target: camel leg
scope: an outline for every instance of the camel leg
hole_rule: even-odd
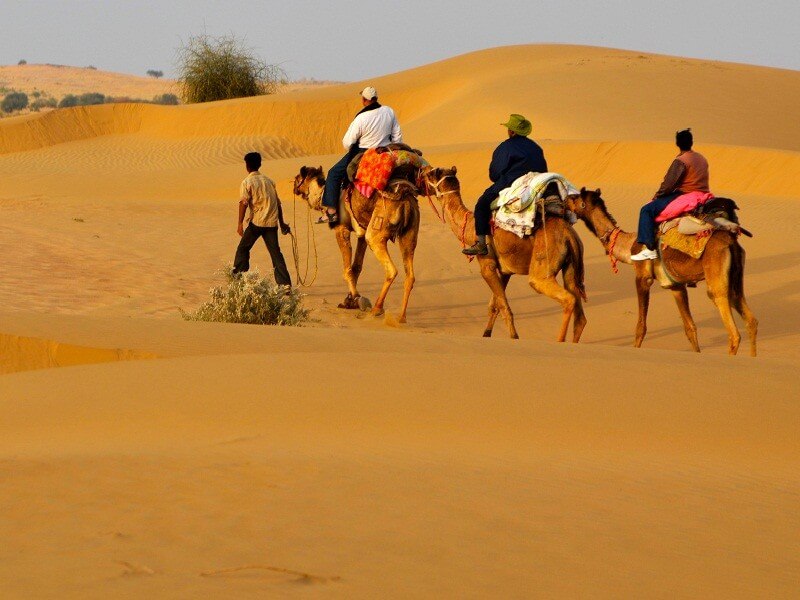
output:
[[[739,253],[738,257],[733,252],[730,260],[737,260],[741,261],[738,267],[738,272],[735,276],[741,278],[738,282],[729,281],[731,303],[734,309],[741,315],[745,322],[750,344],[750,355],[754,357],[757,355],[757,343],[758,321],[746,302],[743,286],[744,266],[746,254],[744,248],[738,247]],[[730,274],[733,269],[729,269]]]
[[[565,342],[567,331],[575,309],[576,299],[574,295],[559,284],[554,276],[539,279],[534,275],[529,276],[529,283],[533,289],[537,292],[555,300],[562,306],[563,312],[562,321],[557,340],[559,342]]]
[[[357,286],[358,273],[360,273],[360,264],[357,273],[354,273],[350,231],[344,227],[340,226],[335,229],[336,239],[342,256],[343,266],[343,276],[348,286],[350,296],[355,299],[358,295]]]
[[[404,292],[399,320],[400,323],[406,323],[406,318],[407,308],[411,292],[414,286],[415,280],[413,265],[414,254],[417,243],[417,231],[411,229],[400,236],[397,242],[401,253],[405,271]]]
[[[510,337],[517,340],[519,337],[515,327],[513,314],[508,303],[502,278],[495,261],[490,259],[479,259],[482,276],[489,286],[493,294],[493,299],[496,304],[497,308],[503,315],[509,330]]]
[[[639,348],[641,347],[647,331],[647,318],[649,306],[650,291],[653,281],[652,275],[648,272],[647,265],[637,266],[636,267],[636,277],[635,281],[637,294],[639,312],[635,335],[634,347]]]
[[[733,317],[729,295],[728,282],[726,277],[721,276],[707,279],[708,289],[708,295],[712,299],[718,310],[728,334],[729,341],[728,352],[731,355],[735,355],[738,351],[741,337]]]
[[[572,294],[575,299],[575,303],[573,317],[573,343],[578,343],[587,322],[582,303],[582,296],[576,278],[575,270],[572,266],[568,266],[563,272],[564,286],[566,290]]]
[[[750,309],[744,297],[734,298],[733,305],[745,321],[750,343],[750,355],[754,358],[757,354],[757,343],[758,321],[753,313]]]
[[[364,258],[367,247],[367,243],[364,237],[357,237],[357,243],[351,266],[352,275],[356,284],[362,271]]]
[[[491,337],[494,325],[497,317],[500,312],[496,297],[494,293],[490,299],[488,310],[489,320],[482,337]],[[501,274],[500,277],[502,288],[504,293],[512,274]]]
[[[390,287],[397,276],[398,271],[391,258],[388,252],[387,245],[387,239],[379,235],[370,236],[368,231],[367,240],[369,246],[373,253],[384,268],[385,274],[385,279],[381,290],[372,310],[372,314],[376,316],[382,315],[385,312],[383,306]]]
[[[694,351],[699,353],[700,349],[697,336],[697,328],[690,311],[687,290],[685,286],[680,286],[671,289],[674,297],[681,317],[683,322],[685,333]]]

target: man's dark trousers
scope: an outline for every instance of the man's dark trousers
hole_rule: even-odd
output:
[[[237,248],[234,263],[234,274],[249,271],[250,253],[251,249],[259,237],[263,238],[271,258],[274,270],[274,280],[279,285],[291,285],[290,276],[278,242],[278,227],[260,227],[250,223],[243,233],[239,244]]]
[[[652,250],[656,249],[656,219],[663,210],[674,200],[681,195],[681,191],[656,198],[641,208],[637,236],[637,241],[645,245]]]
[[[355,156],[361,151],[356,143],[354,144],[343,158],[330,168],[327,175],[325,187],[323,194],[322,204],[327,207],[338,209],[342,185],[347,180],[347,167]]]
[[[490,224],[492,213],[490,206],[493,201],[499,197],[499,193],[507,186],[502,185],[498,182],[486,189],[486,190],[477,201],[474,213],[476,234],[481,235],[487,235],[491,234],[491,229]]]

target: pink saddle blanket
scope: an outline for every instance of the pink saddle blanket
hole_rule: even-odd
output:
[[[693,210],[698,206],[701,205],[714,198],[714,195],[708,192],[698,192],[696,191],[683,194],[679,196],[669,204],[666,207],[655,219],[658,223],[666,221],[677,217]]]

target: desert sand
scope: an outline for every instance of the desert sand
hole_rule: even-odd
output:
[[[154,96],[169,93],[176,93],[176,81],[169,79],[131,75],[106,71],[90,67],[81,67],[47,64],[27,64],[23,65],[0,65],[0,87],[11,89],[31,94],[36,91],[43,92],[59,100],[67,94],[101,93],[107,96],[151,100]]]
[[[189,106],[109,105],[61,110],[0,121],[0,556],[3,598],[262,598],[266,597],[405,598],[645,597],[650,598],[794,598],[800,593],[800,476],[797,433],[800,422],[800,243],[794,234],[800,188],[800,72],[578,46],[517,46],[482,51],[364,82],[296,90],[275,96]],[[673,132],[688,125],[711,164],[711,189],[736,199],[748,230],[745,290],[760,323],[759,357],[727,356],[727,336],[702,284],[689,292],[703,353],[692,354],[669,292],[654,289],[645,348],[631,348],[636,309],[631,268],[613,274],[600,243],[579,223],[585,250],[588,324],[580,344],[555,344],[560,308],[512,277],[509,296],[522,340],[510,341],[500,320],[491,339],[482,339],[489,289],[459,251],[461,245],[423,200],[416,282],[406,325],[397,324],[402,275],[390,293],[384,318],[335,309],[345,292],[337,247],[327,227],[308,228],[306,206],[292,197],[291,181],[302,164],[329,167],[340,155],[339,139],[358,105],[356,93],[369,82],[400,117],[405,138],[437,166],[457,165],[466,197],[475,199],[487,184],[488,158],[505,133],[499,124],[511,111],[528,115],[552,168],[579,186],[599,188],[622,228],[631,229],[674,155]],[[204,302],[216,270],[234,257],[237,187],[244,174],[242,155],[260,150],[303,250],[312,233],[319,258],[317,282],[305,291],[314,321],[306,328],[281,328],[183,322],[178,312]],[[369,252],[360,288],[374,299],[384,274]],[[267,251],[256,245],[253,263],[269,272]]]

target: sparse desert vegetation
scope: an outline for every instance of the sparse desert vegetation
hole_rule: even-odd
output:
[[[286,79],[285,73],[279,66],[266,63],[239,39],[234,36],[215,37],[203,34],[191,37],[179,50],[177,68],[179,75],[178,79],[185,103],[196,103],[262,95],[274,93]]]
[[[192,312],[181,311],[183,318],[192,321],[200,321],[271,325],[297,326],[308,320],[309,311],[303,307],[302,294],[295,289],[288,291],[283,287],[276,285],[272,279],[261,275],[257,270],[233,275],[232,266],[228,265],[219,272],[225,277],[225,285],[213,287],[210,291],[211,299]]]

